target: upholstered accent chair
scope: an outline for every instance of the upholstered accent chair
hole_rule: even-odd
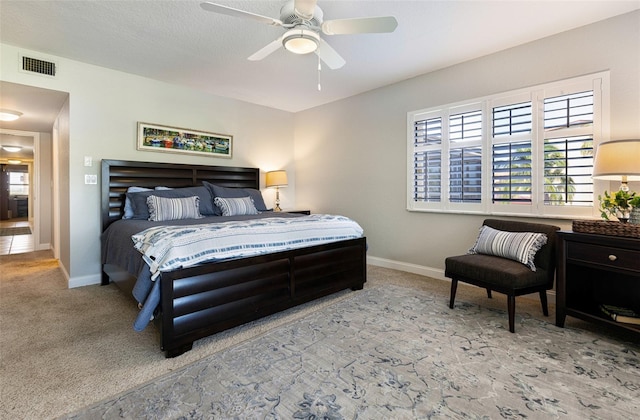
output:
[[[548,308],[546,291],[553,288],[556,263],[556,233],[560,228],[552,225],[493,219],[485,219],[476,242],[468,254],[449,257],[445,259],[445,276],[451,278],[450,308],[454,309],[454,301],[459,281],[486,288],[488,297],[492,298],[491,291],[507,294],[509,331],[515,333],[515,296],[538,292],[541,300],[543,314],[548,317]],[[546,234],[546,243],[543,242]]]

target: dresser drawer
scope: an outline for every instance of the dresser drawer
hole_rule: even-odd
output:
[[[617,248],[577,242],[567,242],[567,259],[574,262],[583,262],[589,264],[595,264],[610,268],[629,270],[636,273],[640,273],[640,251]]]

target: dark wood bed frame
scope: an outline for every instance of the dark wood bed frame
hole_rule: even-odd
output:
[[[161,274],[161,310],[156,320],[159,325],[161,346],[167,357],[175,357],[191,349],[194,341],[239,325],[348,288],[355,290],[362,289],[366,280],[366,238],[355,239],[264,255],[209,263]],[[157,163],[111,160],[102,160],[102,196],[101,209],[102,231],[123,215],[125,191],[131,186],[153,187],[161,185],[175,188],[201,185],[203,180],[226,187],[246,187],[259,189],[260,170],[252,168]],[[102,284],[121,281],[123,269],[104,265]]]

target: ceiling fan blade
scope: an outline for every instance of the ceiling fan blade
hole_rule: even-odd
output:
[[[263,59],[274,52],[278,50],[282,46],[282,42],[283,36],[282,36],[268,44],[264,47],[249,57],[248,56],[248,60],[254,61],[258,61]]]
[[[316,53],[323,62],[331,69],[336,69],[340,68],[344,66],[346,62],[327,42],[320,38],[319,43],[318,50],[317,48]]]
[[[294,0],[294,9],[297,14],[303,18],[309,20],[313,18],[314,13],[317,2],[317,0]]]
[[[395,17],[391,16],[384,17],[376,17],[354,18],[341,19],[325,21],[322,25],[322,32],[328,35],[350,34],[371,33],[386,33],[393,32],[397,27],[398,23]]]
[[[260,15],[226,6],[210,2],[202,2],[200,5],[204,10],[225,15],[242,18],[247,18],[271,25],[278,26],[282,26],[283,23],[280,20]]]

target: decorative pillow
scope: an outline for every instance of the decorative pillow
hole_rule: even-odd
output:
[[[134,217],[134,212],[131,200],[128,196],[125,196],[124,212],[123,219],[130,219]],[[143,187],[132,186],[127,189],[127,193],[141,192],[146,191],[152,191],[152,189]]]
[[[150,221],[163,221],[185,219],[198,219],[204,217],[200,214],[199,207],[199,196],[179,198],[167,198],[150,195],[147,200]]]
[[[249,215],[259,214],[251,197],[232,198],[228,198],[216,197],[213,202],[220,208],[222,212],[222,216]]]
[[[474,245],[469,251],[470,254],[482,254],[493,255],[514,260],[522,263],[528,266],[532,271],[537,271],[534,262],[535,256],[539,249],[547,243],[547,237],[544,233],[524,232],[510,232],[498,230],[483,225],[480,230],[479,235]]]
[[[159,197],[170,198],[183,198],[197,196],[200,198],[199,208],[201,215],[207,216],[216,215],[217,210],[213,203],[212,195],[207,188],[203,186],[197,186],[195,187],[188,187],[160,190],[131,193],[127,193],[127,196],[131,201],[134,213],[133,219],[149,220],[149,216],[147,198],[152,195]]]
[[[209,190],[214,199],[217,197],[226,198],[233,198],[252,197],[255,208],[260,212],[268,211],[261,193],[259,190],[250,188],[232,188],[219,186],[203,180],[203,185]],[[222,213],[220,209],[217,209],[217,215],[221,215]]]

